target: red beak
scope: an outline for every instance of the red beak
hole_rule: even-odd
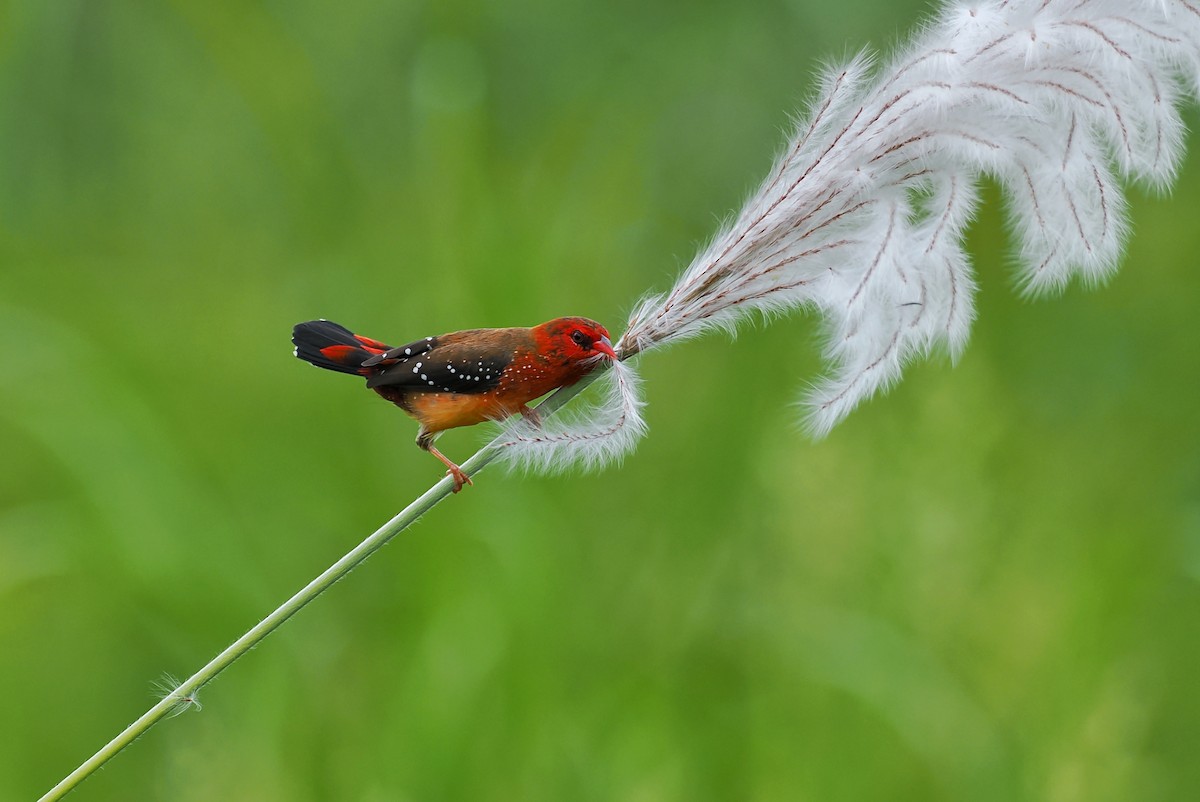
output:
[[[603,337],[592,343],[592,348],[614,360],[618,359],[617,355],[610,341],[607,337]]]

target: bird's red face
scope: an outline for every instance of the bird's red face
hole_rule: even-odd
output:
[[[598,323],[589,319],[578,317],[568,317],[553,320],[536,327],[535,331],[541,350],[548,355],[556,354],[569,363],[590,363],[604,358],[617,359],[608,330]]]

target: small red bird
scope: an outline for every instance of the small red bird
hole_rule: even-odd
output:
[[[607,330],[592,319],[564,316],[531,328],[473,329],[429,337],[396,348],[354,333],[326,319],[296,324],[292,339],[297,357],[324,369],[365,376],[367,387],[401,408],[420,423],[416,444],[442,461],[455,481],[454,493],[472,480],[434,446],[434,440],[443,430],[521,414],[536,425],[541,421],[528,403],[553,390],[576,382],[605,358],[617,359]]]

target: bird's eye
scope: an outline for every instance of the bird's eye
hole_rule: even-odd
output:
[[[576,330],[572,333],[571,337],[574,342],[581,347],[585,347],[589,344],[588,339],[581,331]]]

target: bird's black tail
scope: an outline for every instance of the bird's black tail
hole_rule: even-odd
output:
[[[355,375],[370,376],[377,368],[361,366],[363,362],[372,356],[386,352],[390,347],[376,340],[356,335],[344,327],[327,320],[317,320],[297,324],[293,330],[292,340],[295,346],[294,355],[317,367]]]

